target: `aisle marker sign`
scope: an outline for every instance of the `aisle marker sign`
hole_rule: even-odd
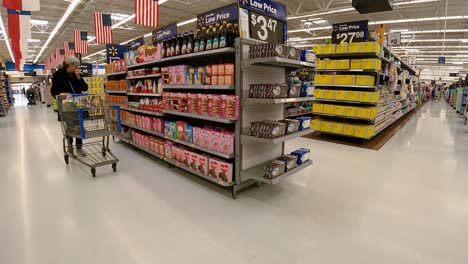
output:
[[[345,23],[333,24],[332,31],[332,44],[339,44],[359,42],[363,42],[368,41],[369,32],[368,31],[368,20],[361,21],[347,22]]]
[[[258,40],[268,42],[284,43],[287,38],[286,7],[284,4],[279,3],[269,0],[239,0],[240,14],[240,21],[242,37],[255,39]]]
[[[153,45],[154,45],[159,42],[163,41],[176,36],[177,34],[177,24],[175,23],[168,25],[157,29],[152,32],[152,41]]]
[[[401,44],[401,34],[400,32],[397,32],[393,33],[389,33],[388,36],[388,43],[386,43],[390,46],[400,46]]]
[[[106,51],[107,63],[110,63],[114,61],[119,60],[124,58],[124,54],[127,50],[127,46],[124,45],[108,44],[106,46]]]

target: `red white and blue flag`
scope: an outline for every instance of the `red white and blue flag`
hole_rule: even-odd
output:
[[[80,54],[87,54],[88,52],[88,47],[87,36],[88,36],[87,32],[78,30],[75,30],[74,33],[74,37],[75,53]]]
[[[72,42],[64,42],[64,46],[65,54],[66,57],[70,56],[74,56],[75,54],[75,50],[74,43]]]
[[[26,57],[28,54],[28,39],[31,39],[31,27],[30,29],[31,21],[31,12],[27,11],[24,11],[8,9],[7,11],[8,15],[8,30],[9,36],[11,40],[13,54],[17,70],[20,70],[21,65],[23,56]]]
[[[134,0],[135,10],[135,24],[137,24],[152,27],[158,27],[159,25],[159,7],[158,0]]]
[[[57,64],[58,64],[62,63],[65,59],[65,50],[63,49],[56,48],[56,54]]]
[[[3,0],[3,7],[10,9],[25,11],[36,11],[40,10],[40,0]]]
[[[113,40],[112,35],[112,22],[111,15],[108,14],[94,13],[95,31],[96,43],[101,44],[112,44]]]

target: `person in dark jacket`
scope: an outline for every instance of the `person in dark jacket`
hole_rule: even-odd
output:
[[[69,56],[63,63],[59,65],[58,71],[53,75],[51,91],[51,95],[55,98],[58,96],[63,99],[69,94],[80,94],[88,90],[88,86],[82,77],[81,73],[79,68],[80,62],[75,56]],[[80,156],[84,156],[87,154],[82,150],[82,146],[83,142],[82,139],[76,138],[76,144],[77,154]],[[68,150],[69,154],[73,155],[73,138],[69,136],[68,141]],[[59,122],[60,120],[60,114],[59,116]]]

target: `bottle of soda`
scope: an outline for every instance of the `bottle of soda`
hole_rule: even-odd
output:
[[[181,54],[185,55],[186,53],[187,55],[187,50],[188,38],[188,34],[186,31],[183,35],[181,40],[182,40]]]
[[[167,57],[166,53],[167,55],[166,41],[163,41],[161,47],[161,56],[162,58],[166,58]]]
[[[175,52],[175,56],[180,55],[182,50],[182,38],[181,34],[178,34],[176,38]]]
[[[207,52],[208,50],[212,50],[213,46],[212,47],[213,41],[213,27],[214,26],[210,25],[208,31],[207,29],[206,38],[206,48]]]
[[[170,52],[169,56],[174,56],[175,54],[176,44],[175,37],[172,37],[170,41]]]
[[[200,29],[197,29],[196,32],[194,39],[194,46],[193,51],[194,53],[199,52],[200,43],[201,31]]]
[[[232,23],[228,23],[227,26],[227,47],[229,47],[233,46],[235,37],[234,38],[233,25]]]
[[[222,25],[220,30],[219,47],[222,48],[227,47],[229,42],[228,32],[227,27],[228,29],[228,25],[226,21],[223,21],[223,25]]]
[[[202,27],[201,34],[200,33],[199,47],[199,51],[201,52],[206,50],[206,29],[207,31],[206,27]]]
[[[212,49],[217,49],[219,48],[220,30],[220,24],[218,23],[216,23],[216,25],[213,29],[213,38]]]
[[[188,54],[193,53],[194,45],[194,35],[193,31],[191,31],[188,33],[187,40],[187,51],[186,53]]]

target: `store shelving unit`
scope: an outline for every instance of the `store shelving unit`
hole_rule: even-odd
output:
[[[120,71],[122,72],[107,73],[105,75],[106,77],[113,76],[125,75],[128,73],[125,71]]]
[[[395,118],[401,112],[408,113],[414,109],[414,102],[404,103],[408,99],[397,96],[392,99],[392,95],[384,92],[388,77],[389,76],[380,69],[368,69],[320,69],[315,72],[322,74],[331,74],[335,76],[345,75],[370,76],[374,77],[374,85],[346,85],[324,84],[316,84],[317,89],[315,93],[334,93],[339,92],[348,94],[355,93],[379,93],[379,100],[345,100],[343,96],[338,99],[323,98],[317,94],[317,101],[329,109],[332,107],[349,109],[353,108],[350,112],[373,108],[379,109],[375,116],[369,117],[350,115],[346,111],[342,114],[334,114],[327,111],[315,111],[314,114],[322,118],[313,121],[314,128],[324,133],[357,138],[361,138],[367,140],[377,135],[405,114]],[[337,59],[359,60],[360,59],[379,59],[383,64],[387,64],[397,61],[401,68],[410,71],[413,75],[415,71],[405,64],[385,47],[381,47],[380,53],[356,53],[334,54],[318,54],[317,58],[330,60]],[[368,131],[369,127],[373,133],[358,133],[354,130]],[[347,126],[351,132],[344,132],[344,126]],[[334,125],[334,129],[330,128]],[[343,131],[339,133],[336,131]]]
[[[121,140],[127,143],[173,165],[224,187],[231,187],[233,199],[237,196],[238,191],[251,185],[261,183],[276,184],[313,164],[310,161],[272,180],[264,178],[263,166],[265,162],[279,157],[284,154],[284,142],[313,132],[311,129],[271,140],[251,137],[246,130],[250,125],[250,121],[256,121],[269,118],[284,119],[284,104],[291,102],[311,102],[315,98],[261,99],[251,99],[243,97],[248,93],[249,84],[260,80],[286,82],[286,68],[314,67],[314,64],[280,58],[265,58],[254,60],[248,60],[249,45],[254,42],[243,40],[237,40],[235,47],[214,50],[175,57],[165,58],[158,62],[147,62],[127,67],[133,69],[148,67],[155,65],[168,66],[182,64],[201,67],[201,63],[220,63],[225,62],[230,63],[235,62],[235,86],[205,85],[174,85],[166,84],[162,86],[164,91],[172,91],[189,92],[186,90],[193,90],[197,93],[235,94],[240,97],[240,120],[231,120],[171,110],[166,110],[162,113],[158,113],[129,108],[124,106],[122,110],[153,116],[165,116],[165,119],[174,120],[184,120],[190,124],[218,126],[235,132],[235,154],[226,154],[167,136],[165,134],[123,122],[123,126],[158,138],[165,139],[184,146],[189,149],[228,161],[232,161],[234,168],[233,181],[229,183],[221,181],[217,179],[197,172],[180,163],[162,156],[138,145],[127,138]]]
[[[162,95],[163,94],[153,93],[131,93],[127,92],[126,94],[129,96],[133,96],[150,97],[161,97]]]
[[[127,80],[145,79],[149,78],[160,77],[161,77],[161,74],[149,74],[151,75],[136,76],[126,77]]]
[[[127,94],[127,91],[118,91],[106,90],[105,93],[108,94]]]

